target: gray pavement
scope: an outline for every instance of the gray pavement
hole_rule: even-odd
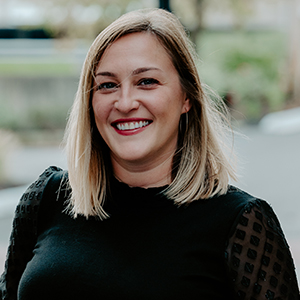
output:
[[[235,146],[239,159],[239,172],[241,175],[237,183],[232,183],[256,196],[267,200],[273,207],[280,221],[291,248],[297,269],[298,278],[300,278],[300,201],[299,197],[300,167],[300,131],[287,132],[279,134],[265,130],[259,127],[242,127],[239,131],[247,137],[238,134],[235,139]],[[30,183],[35,180],[42,171],[50,165],[56,165],[66,169],[65,158],[61,150],[55,147],[49,148],[19,148],[12,152],[7,160],[10,170],[10,176],[23,185],[17,188],[0,191],[0,273],[2,272],[8,240],[10,232],[14,208],[23,192]]]

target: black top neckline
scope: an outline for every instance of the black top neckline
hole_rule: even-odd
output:
[[[165,197],[164,192],[168,185],[157,187],[146,188],[140,187],[132,187],[125,183],[120,181],[114,177],[110,181],[111,196],[107,202],[119,207],[120,208],[124,208],[133,209],[131,208],[140,209],[155,208],[169,206],[174,206],[174,201]]]

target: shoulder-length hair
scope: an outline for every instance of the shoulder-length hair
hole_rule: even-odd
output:
[[[153,34],[168,53],[178,73],[182,87],[190,101],[191,105],[189,112],[183,115],[179,124],[178,147],[173,159],[172,182],[164,191],[165,196],[179,205],[199,199],[206,199],[215,195],[226,193],[230,177],[235,178],[234,170],[225,150],[224,132],[226,116],[220,111],[224,106],[222,100],[217,96],[212,99],[212,93],[204,92],[204,85],[201,85],[195,62],[195,51],[181,23],[173,14],[161,9],[144,9],[125,14],[111,24],[99,34],[88,51],[82,70],[78,89],[69,118],[66,131],[66,152],[68,161],[69,183],[72,190],[69,206],[71,214],[75,217],[79,214],[86,216],[98,216],[102,219],[109,217],[103,209],[104,200],[109,196],[110,178],[113,174],[109,153],[109,149],[101,137],[96,127],[91,102],[93,92],[94,72],[105,50],[115,41],[121,37],[131,33],[146,32]]]

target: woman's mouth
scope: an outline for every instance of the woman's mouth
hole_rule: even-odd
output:
[[[150,124],[150,122],[148,121],[141,121],[137,122],[136,121],[132,122],[127,122],[117,123],[114,125],[118,130],[123,131],[128,130],[132,130],[142,128]]]
[[[126,136],[130,135],[134,135],[139,133],[145,130],[146,127],[152,123],[152,120],[143,120],[133,119],[129,120],[124,119],[120,119],[115,121],[111,124],[116,131],[118,133],[122,135],[126,135]]]

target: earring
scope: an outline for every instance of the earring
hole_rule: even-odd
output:
[[[188,112],[185,113],[186,123],[185,132],[187,132],[188,126]]]
[[[188,112],[187,112],[183,114],[182,115],[180,119],[179,126],[179,131],[181,134],[185,134],[187,132],[188,126]],[[185,118],[185,126],[182,119]]]

